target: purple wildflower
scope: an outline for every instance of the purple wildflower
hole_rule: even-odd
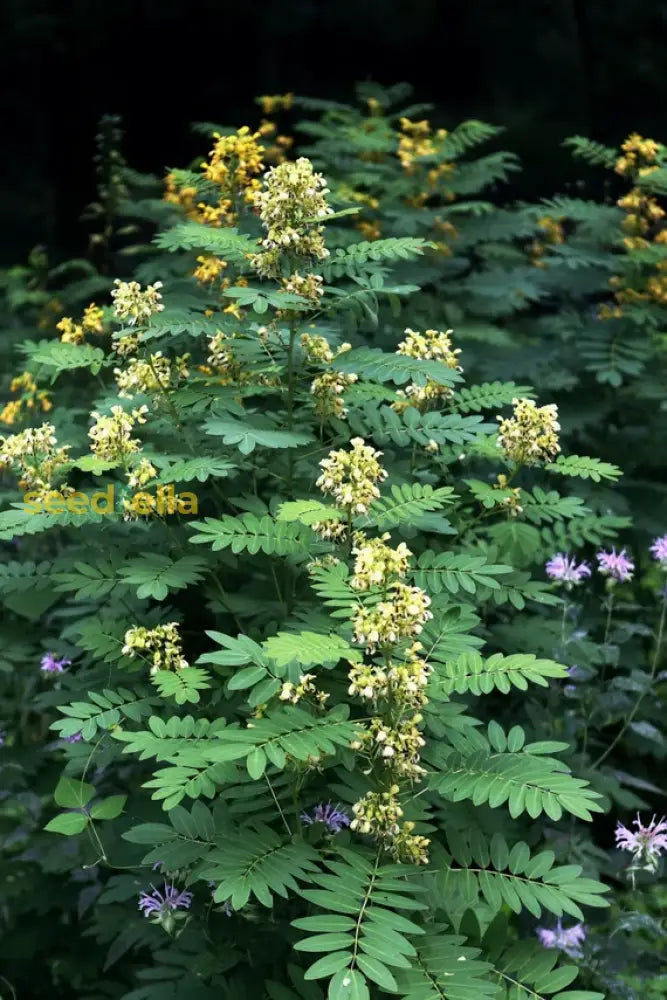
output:
[[[54,655],[52,652],[48,652],[42,657],[40,669],[45,673],[62,673],[65,666],[71,664],[71,660],[64,658],[60,660],[56,660]]]
[[[664,817],[656,823],[655,815],[648,826],[643,826],[638,812],[633,824],[638,829],[634,833],[619,822],[615,831],[616,845],[618,849],[630,851],[633,856],[633,862],[630,870],[643,870],[655,873],[658,867],[658,860],[661,855],[662,851],[667,851],[667,821]]]
[[[581,956],[581,945],[585,939],[587,932],[584,924],[580,923],[570,928],[563,928],[560,918],[555,927],[551,929],[538,927],[536,932],[542,946],[546,948],[558,948],[566,953],[571,957],[576,958]]]
[[[66,742],[71,744],[79,742],[83,739],[81,730],[67,737],[66,738]]]
[[[558,552],[546,564],[545,568],[547,574],[551,579],[562,582],[570,586],[581,582],[583,578],[591,576],[591,569],[587,562],[583,562],[577,565],[574,556],[571,560],[567,555]]]
[[[598,571],[602,574],[620,582],[624,582],[632,579],[635,566],[631,559],[627,556],[625,548],[616,554],[615,546],[610,553],[603,550],[595,554],[599,564]]]
[[[1,748],[4,744],[6,735],[4,731],[0,730],[0,746]]]
[[[153,887],[153,892],[149,894],[145,892],[140,894],[139,903],[139,909],[143,911],[146,917],[153,913],[158,919],[170,915],[171,911],[189,908],[193,898],[192,893],[178,890],[173,884],[169,886],[165,881],[163,893]]]
[[[350,825],[350,819],[344,811],[334,808],[330,802],[325,804],[321,803],[316,806],[312,816],[304,812],[301,816],[301,821],[309,825],[318,822],[324,823],[331,832],[336,833],[340,832],[342,828]]]
[[[652,554],[655,560],[659,561],[663,569],[667,570],[667,534],[655,539],[649,550]]]

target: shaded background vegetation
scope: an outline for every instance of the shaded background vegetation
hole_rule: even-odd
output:
[[[415,85],[415,99],[435,103],[434,120],[444,127],[471,116],[508,127],[500,143],[520,154],[525,170],[508,194],[529,198],[550,194],[583,176],[559,143],[575,132],[615,145],[632,128],[662,140],[667,94],[663,41],[667,34],[667,3],[662,0],[522,0],[262,0],[258,3],[205,0],[190,5],[178,0],[78,0],[0,0],[0,44],[3,174],[0,184],[0,265],[21,261],[36,242],[46,242],[58,257],[80,251],[82,243],[81,209],[95,194],[91,161],[97,122],[103,113],[121,114],[127,130],[125,153],[135,169],[158,172],[167,165],[182,164],[201,152],[201,139],[189,131],[192,119],[237,124],[258,120],[250,95],[291,91],[310,96],[350,100],[353,81],[370,79],[387,84],[406,79]]]

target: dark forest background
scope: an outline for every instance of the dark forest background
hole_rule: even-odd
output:
[[[467,117],[507,126],[500,145],[519,154],[525,169],[508,195],[526,198],[552,194],[577,181],[581,171],[560,144],[566,136],[579,133],[616,145],[631,129],[664,141],[667,110],[667,0],[323,0],[20,0],[0,0],[1,155],[0,200],[0,265],[19,263],[36,243],[48,244],[53,260],[81,251],[85,237],[79,214],[95,193],[92,160],[97,122],[103,113],[121,114],[126,132],[124,151],[129,164],[139,170],[160,173],[168,166],[183,166],[205,149],[189,127],[194,119],[234,125],[259,121],[253,96],[291,91],[303,95],[350,101],[357,79],[389,84],[407,80],[415,86],[415,99],[436,104],[432,119],[446,128]]]

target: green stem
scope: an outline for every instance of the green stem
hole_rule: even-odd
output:
[[[664,595],[656,640],[656,646],[648,682],[644,690],[640,693],[622,727],[612,742],[593,764],[593,768],[598,767],[609,755],[621,739],[634,719],[645,696],[652,688],[658,669],[667,613],[667,594]]]
[[[614,602],[613,590],[610,590],[607,599],[607,611],[604,636],[603,643],[603,647],[605,651],[605,657],[600,674],[600,684],[604,683],[608,658],[606,654],[611,627]]]
[[[287,360],[287,376],[288,380],[287,407],[287,426],[288,430],[292,429],[294,421],[294,405],[295,383],[294,358],[294,350],[296,338],[296,325],[293,320],[290,326]],[[288,449],[288,487],[289,495],[292,496],[293,490],[293,471],[294,461],[292,449]]]

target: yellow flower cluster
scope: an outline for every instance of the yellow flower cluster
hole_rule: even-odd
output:
[[[432,668],[419,655],[423,647],[421,643],[415,642],[405,652],[403,662],[392,660],[385,666],[363,663],[352,663],[348,676],[350,683],[348,690],[349,695],[376,702],[380,699],[390,700],[397,705],[416,709],[424,706],[428,701],[425,691]]]
[[[301,276],[297,271],[288,278],[282,279],[283,291],[293,294],[299,295],[312,301],[316,304],[319,302],[323,294],[323,277],[312,273],[306,276]]]
[[[284,682],[279,693],[279,699],[296,705],[304,696],[312,695],[317,703],[321,705],[325,703],[329,696],[328,694],[317,689],[313,682],[316,678],[314,674],[307,673],[300,675],[298,684]]]
[[[513,488],[509,487],[508,477],[503,474],[498,474],[497,478],[497,482],[493,484],[493,489],[503,491],[507,494],[499,500],[499,503],[507,508],[510,515],[514,517],[519,515],[523,511],[523,507],[519,503],[521,491],[518,487]]]
[[[633,133],[621,144],[621,149],[625,155],[620,157],[615,164],[615,172],[621,175],[626,175],[631,173],[645,171],[647,167],[651,168],[660,149],[660,145],[653,140],[643,138],[637,133]]]
[[[397,154],[404,171],[411,175],[415,174],[416,161],[422,157],[428,157],[440,154],[448,135],[447,129],[439,129],[434,133],[429,122],[425,120],[414,122],[405,117],[401,117]],[[421,207],[440,188],[441,182],[455,171],[455,163],[445,161],[434,165],[429,165],[425,172],[424,187],[416,196],[408,199],[408,203],[415,207]],[[454,194],[445,187],[441,192],[447,200],[453,200]]]
[[[197,218],[197,210],[195,202],[197,195],[197,188],[191,185],[179,185],[175,174],[169,172],[165,178],[165,192],[163,197],[165,201],[178,206],[182,208],[188,217],[193,218]]]
[[[132,489],[142,488],[158,475],[158,471],[149,460],[145,458],[141,458],[139,462],[127,473],[128,484]]]
[[[434,360],[439,361],[456,370],[462,371],[457,359],[462,349],[453,349],[450,335],[454,331],[450,329],[445,332],[429,329],[422,334],[408,328],[404,331],[407,336],[398,346],[396,353],[418,359]]]
[[[628,251],[645,249],[651,246],[651,240],[647,237],[656,224],[665,217],[665,212],[654,197],[646,193],[640,185],[636,184],[627,194],[618,199],[617,204],[626,214],[620,226],[625,234],[623,242]],[[620,318],[623,314],[621,305],[639,302],[656,302],[662,305],[667,304],[667,262],[659,261],[656,265],[656,274],[650,275],[640,288],[621,287],[621,279],[617,276],[610,278],[610,285],[617,289],[614,294],[614,305],[604,303],[599,307],[598,318],[604,320]],[[637,180],[647,176],[659,169],[659,164],[654,161],[665,151],[663,146],[634,132],[622,145],[623,156],[618,159],[615,168],[617,173]],[[662,229],[653,236],[653,244],[667,244],[667,229]]]
[[[560,425],[557,419],[558,415],[557,406],[552,404],[538,408],[534,400],[524,399],[513,399],[512,403],[514,410],[512,418],[496,417],[500,424],[498,442],[509,459],[520,464],[531,465],[552,460],[560,450],[558,435]]]
[[[294,162],[285,162],[271,168],[264,176],[263,188],[254,194],[254,203],[267,234],[262,242],[265,252],[253,255],[251,262],[259,274],[266,277],[277,276],[280,272],[280,261],[282,253],[288,251],[296,255],[322,260],[330,254],[324,245],[323,226],[319,224],[320,220],[333,213],[326,200],[329,190],[322,175],[314,171],[312,164],[306,157],[300,157]]]
[[[218,186],[223,196],[222,200],[232,202],[239,194],[247,203],[252,203],[254,196],[260,185],[257,177],[264,169],[263,157],[264,149],[260,142],[261,136],[259,132],[251,133],[249,126],[243,126],[235,134],[223,136],[218,133],[214,133],[215,144],[209,154],[209,160],[202,163],[201,167],[205,178]]]
[[[366,647],[369,653],[373,653],[377,648],[392,645],[404,638],[419,635],[425,623],[433,617],[429,609],[431,602],[430,597],[420,588],[394,581],[388,588],[389,598],[371,607],[358,606],[353,619],[354,641]]]
[[[362,438],[357,437],[350,440],[351,448],[348,452],[342,449],[330,452],[328,457],[319,462],[323,471],[316,483],[323,493],[333,496],[337,507],[349,509],[352,513],[366,513],[371,503],[380,496],[380,492],[376,484],[387,478],[387,473],[380,464],[379,459],[382,453],[367,445]]]
[[[244,371],[233,351],[233,341],[237,339],[237,334],[227,334],[219,330],[214,336],[208,339],[208,349],[207,364],[198,366],[200,371],[209,376],[215,375],[217,383],[225,385],[235,382],[247,382],[250,373]]]
[[[351,829],[362,834],[369,834],[384,842],[386,847],[399,861],[418,864],[428,862],[427,848],[431,842],[426,838],[413,835],[414,823],[406,822],[399,826],[399,820],[404,816],[398,800],[399,785],[392,785],[388,792],[369,792],[351,808],[355,817],[350,824]]]
[[[14,468],[20,477],[18,485],[22,489],[38,492],[42,498],[53,489],[53,483],[66,469],[70,463],[69,452],[70,445],[58,447],[53,424],[45,423],[40,427],[26,429],[17,434],[0,438],[0,468]],[[69,487],[61,487],[61,492],[72,492]]]
[[[110,292],[114,302],[114,314],[120,321],[126,321],[131,326],[141,323],[148,322],[153,315],[163,310],[164,306],[161,302],[162,296],[159,290],[163,286],[160,280],[142,290],[140,285],[137,281],[125,282],[115,278],[114,284],[116,287]]]
[[[411,719],[401,719],[393,725],[388,725],[380,718],[372,718],[369,728],[360,735],[358,742],[360,746],[355,748],[367,748],[373,757],[379,756],[385,766],[389,767],[396,776],[419,782],[427,772],[420,764],[420,753],[425,741],[418,727],[419,723],[423,721],[423,716],[417,712]]]
[[[356,590],[364,591],[376,587],[386,586],[393,576],[404,577],[408,569],[409,559],[412,554],[403,541],[394,549],[385,543],[390,539],[390,533],[384,533],[380,538],[370,539],[360,532],[354,535],[352,553],[355,558],[353,575],[349,585]]]
[[[257,100],[265,114],[273,114],[277,112],[290,110],[292,108],[294,95],[293,93],[289,92],[283,95],[262,95]]]
[[[344,541],[347,536],[347,526],[345,522],[332,519],[314,522],[311,527],[322,540],[337,542]]]
[[[138,334],[124,334],[112,341],[112,350],[120,357],[128,357],[137,351],[139,346],[139,338]]]
[[[91,450],[95,456],[105,461],[124,462],[127,456],[141,452],[141,442],[131,437],[135,424],[145,424],[146,420],[144,414],[148,412],[148,407],[144,405],[130,412],[124,411],[120,405],[112,406],[111,416],[103,416],[95,410],[91,414],[96,422],[87,434],[91,439]]]
[[[398,802],[399,786],[394,784],[386,792],[369,792],[351,808],[355,817],[350,824],[351,829],[362,834],[371,834],[379,839],[394,838],[399,831],[399,821],[404,814]]]
[[[38,390],[31,373],[25,372],[13,379],[10,384],[10,391],[16,393],[23,390],[23,394],[20,398],[8,401],[0,412],[0,422],[9,426],[13,425],[20,416],[24,405],[28,411],[39,407],[44,412],[50,411],[53,407],[49,397],[49,393],[45,390]]]
[[[562,224],[562,219],[555,219],[548,216],[545,216],[537,220],[537,226],[541,230],[542,234],[541,238],[533,241],[530,247],[533,263],[537,267],[543,268],[548,266],[540,259],[549,245],[560,245],[564,243],[565,236]]]
[[[462,349],[453,349],[450,333],[454,332],[450,329],[445,332],[429,329],[422,333],[409,329],[405,330],[406,338],[399,343],[396,354],[419,359],[440,361],[452,370],[463,371],[457,359]],[[422,412],[428,409],[431,404],[449,398],[453,390],[428,377],[424,385],[410,383],[405,390],[397,390],[397,396],[401,397],[391,406],[398,412],[403,412],[410,406],[416,407]]]
[[[119,392],[119,397],[129,399],[138,393],[164,393],[174,388],[189,375],[188,362],[190,355],[186,354],[175,358],[173,362],[169,359],[163,356],[161,351],[157,351],[145,359],[133,358],[125,369],[115,368],[114,373]]]
[[[300,342],[302,348],[306,356],[307,361],[313,364],[328,364],[341,354],[345,353],[351,349],[351,344],[345,342],[334,352],[327,339],[322,336],[305,333],[301,335]]]
[[[391,851],[400,862],[414,864],[428,864],[429,859],[428,850],[430,839],[419,835],[413,835],[412,830],[416,827],[414,822],[406,821],[393,839],[391,846]]]
[[[433,155],[436,151],[436,147],[433,142],[431,124],[426,120],[414,122],[406,117],[401,117],[398,150],[398,156],[402,166],[406,172],[412,172],[414,162],[417,157]]]
[[[85,332],[100,334],[104,332],[103,319],[103,310],[93,302],[85,308],[81,323],[77,323],[70,317],[65,317],[56,324],[56,329],[61,331],[61,342],[77,344],[85,342]]]
[[[140,626],[130,628],[125,634],[122,654],[133,658],[137,653],[152,661],[150,674],[154,675],[160,670],[179,670],[187,668],[189,664],[182,652],[182,641],[178,631],[178,623],[173,622],[150,629]]]
[[[315,378],[311,385],[311,393],[315,400],[315,414],[322,418],[333,417],[341,419],[345,417],[348,411],[343,401],[342,396],[346,389],[358,380],[358,376],[353,373],[347,374],[334,371],[328,371]]]

